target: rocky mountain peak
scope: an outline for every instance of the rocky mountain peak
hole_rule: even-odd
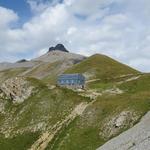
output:
[[[63,44],[58,44],[54,47],[50,47],[48,52],[55,51],[57,50],[65,52],[69,52],[65,47]]]
[[[22,60],[19,60],[15,63],[20,63],[29,62],[25,59],[20,59]]]

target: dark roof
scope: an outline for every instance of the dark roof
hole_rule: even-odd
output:
[[[84,85],[85,83],[85,77],[81,74],[75,73],[77,74],[63,74],[59,76],[57,81],[58,85]]]
[[[82,74],[76,73],[74,74],[62,74],[59,76],[84,76]]]
[[[85,77],[81,74],[78,73],[74,74],[62,74],[58,77],[59,79],[62,78],[83,78]]]

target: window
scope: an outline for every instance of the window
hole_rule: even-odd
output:
[[[72,85],[74,82],[74,80],[71,80]]]

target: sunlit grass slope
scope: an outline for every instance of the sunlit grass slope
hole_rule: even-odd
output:
[[[63,120],[67,116],[68,116],[75,107],[77,105],[82,102],[87,101],[90,99],[82,97],[78,95],[74,92],[70,90],[61,88],[50,89],[42,82],[36,79],[32,78],[28,78],[27,80],[30,81],[31,85],[35,87],[34,92],[30,97],[21,104],[15,105],[10,102],[12,101],[2,99],[1,98],[0,103],[7,101],[7,103],[5,106],[5,113],[0,115],[0,130],[8,133],[9,134],[9,138],[5,138],[2,133],[0,137],[0,147],[3,147],[3,150],[8,150],[12,145],[12,150],[19,150],[22,148],[21,147],[26,149],[30,147],[38,136],[38,135],[46,130],[48,130],[58,122]]]
[[[86,109],[86,110],[81,117],[79,117],[66,129],[62,133],[56,141],[54,145],[53,150],[77,150],[75,149],[82,150],[94,150],[105,143],[107,141],[122,132],[126,130],[132,126],[139,121],[139,120],[144,114],[150,110],[150,75],[142,75],[139,79],[120,84],[121,85],[117,84],[114,83],[117,88],[119,88],[125,92],[123,94],[115,95],[111,95],[107,94],[102,96],[99,96],[95,102]],[[107,133],[106,129],[108,128],[109,130],[108,135],[110,131],[111,133],[113,129],[117,129],[114,127],[110,128],[106,127],[109,126],[109,121],[114,117],[126,111],[134,112],[133,113],[134,117],[131,119],[129,114],[128,119],[129,119],[123,127],[117,130],[118,131],[109,137],[104,138],[100,133]],[[133,118],[137,118],[134,120]],[[46,149],[49,150],[49,148]],[[105,86],[104,89],[106,88]]]
[[[16,76],[22,73],[28,69],[29,68],[12,68],[14,69],[9,69],[1,71],[0,72],[0,83],[8,79],[9,78],[15,77]]]
[[[139,73],[140,72],[128,66],[118,62],[107,56],[98,54],[96,54],[90,57],[78,64],[73,66],[73,67],[69,69],[64,73],[79,73],[90,74],[88,75],[92,77],[90,78],[98,78],[103,80],[104,79],[108,79],[118,77],[122,75],[135,74]]]

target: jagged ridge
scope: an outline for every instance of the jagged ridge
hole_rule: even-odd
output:
[[[69,52],[65,47],[63,44],[58,44],[54,47],[50,47],[48,52],[55,51],[57,50],[65,52]]]

